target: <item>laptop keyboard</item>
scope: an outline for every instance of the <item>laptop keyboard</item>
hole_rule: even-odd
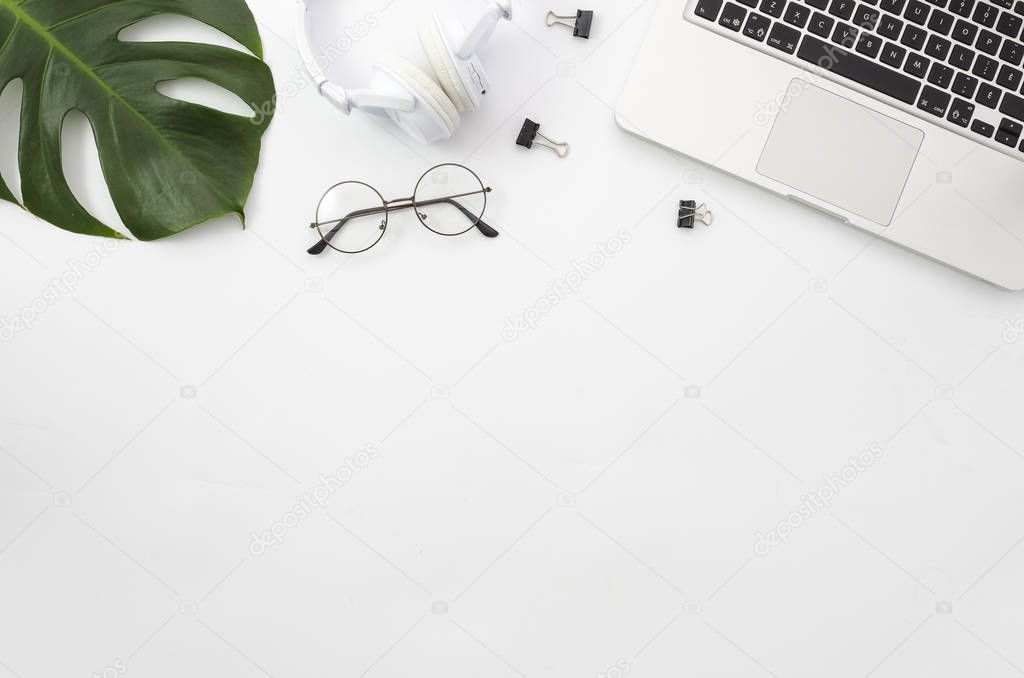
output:
[[[1024,0],[996,0],[994,4],[980,0],[696,0],[692,5],[697,22],[746,45],[764,44],[768,52],[797,65],[815,64],[840,82],[849,79],[875,92],[881,100],[895,99],[912,108],[920,117],[938,122],[963,135],[1024,159],[1024,95],[1024,43]]]

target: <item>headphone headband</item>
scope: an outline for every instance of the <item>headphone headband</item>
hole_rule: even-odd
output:
[[[428,77],[409,77],[408,69],[400,68],[398,72],[387,66],[374,66],[369,88],[351,89],[332,82],[328,74],[332,64],[347,51],[340,45],[318,44],[314,30],[316,20],[325,18],[322,10],[339,5],[337,0],[296,0],[296,33],[299,53],[306,71],[321,95],[328,99],[337,109],[348,115],[356,108],[387,115],[415,138],[430,140],[449,138],[458,121],[442,125],[443,116],[437,110],[439,97],[450,104],[444,92]],[[490,37],[499,21],[511,17],[511,0],[479,0],[484,10],[468,32],[454,16],[442,23],[439,17],[435,19],[450,78],[448,82],[439,74],[442,86],[450,90],[464,87],[474,93],[466,106],[475,109],[479,104],[479,98],[487,89],[486,75],[476,52]],[[437,74],[437,55],[429,55]],[[371,16],[366,20],[373,28],[375,19]]]
[[[348,92],[343,88],[332,84],[327,77],[326,68],[330,63],[330,59],[322,53],[318,56],[314,56],[311,40],[312,30],[311,18],[312,14],[312,4],[317,0],[299,0],[296,4],[296,32],[299,52],[305,68],[309,76],[316,85],[320,94],[326,98],[337,108],[347,115],[351,113],[352,103]],[[324,66],[320,66],[320,58],[327,62]]]

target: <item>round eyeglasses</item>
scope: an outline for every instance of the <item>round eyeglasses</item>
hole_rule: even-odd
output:
[[[487,204],[487,196],[491,191],[471,169],[458,164],[444,163],[427,170],[416,184],[412,197],[388,200],[374,187],[361,181],[344,181],[329,188],[317,205],[316,220],[309,226],[320,234],[320,240],[307,251],[312,255],[319,255],[328,248],[347,254],[358,254],[368,251],[380,242],[387,230],[391,213],[412,208],[421,224],[436,234],[448,237],[459,236],[475,229],[488,238],[498,237],[498,232],[482,220]]]

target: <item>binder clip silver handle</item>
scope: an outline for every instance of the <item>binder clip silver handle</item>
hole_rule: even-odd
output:
[[[546,18],[546,25],[549,27],[556,25],[560,25],[573,30],[573,36],[585,39],[589,39],[594,16],[594,12],[590,10],[578,10],[575,15],[558,15],[553,11],[549,11]]]
[[[555,141],[547,137],[539,132],[540,124],[526,118],[516,143],[521,146],[531,150],[535,145],[544,147],[553,151],[561,158],[565,158],[569,153],[570,147],[568,143]]]
[[[678,228],[688,228],[692,229],[698,221],[707,226],[712,226],[714,219],[713,214],[704,203],[698,205],[695,201],[689,200],[680,201],[677,225]]]

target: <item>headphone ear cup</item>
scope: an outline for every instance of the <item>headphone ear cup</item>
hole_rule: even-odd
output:
[[[392,55],[388,55],[381,64],[399,78],[416,96],[419,100],[431,108],[442,120],[448,129],[449,138],[460,125],[461,120],[458,110],[442,89],[424,72],[413,64],[399,57]]]
[[[419,35],[422,47],[435,74],[442,87],[460,112],[476,109],[464,86],[452,56],[446,44],[436,17],[419,25]]]

